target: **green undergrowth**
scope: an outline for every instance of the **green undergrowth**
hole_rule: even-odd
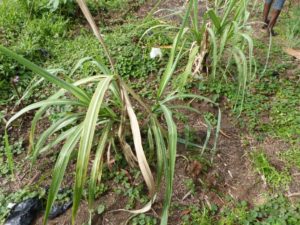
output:
[[[300,92],[299,81],[300,71],[297,67],[292,57],[286,54],[283,50],[281,46],[274,41],[270,54],[270,59],[266,68],[264,64],[267,58],[268,46],[260,40],[255,40],[256,49],[259,49],[258,53],[257,74],[258,78],[251,83],[250,88],[246,90],[242,113],[238,120],[241,126],[246,128],[251,134],[259,140],[263,140],[267,136],[271,136],[293,144],[299,142],[300,132],[299,126],[300,122],[300,111],[298,110],[300,106]],[[234,117],[238,117],[240,112],[239,100],[234,91],[234,81],[226,80],[211,81],[209,80],[203,82],[198,85],[199,90],[208,94],[212,99],[225,105],[230,111]]]
[[[0,190],[0,222],[1,224],[4,223],[6,217],[9,213],[10,209],[8,208],[9,204],[14,204],[19,202],[24,201],[27,199],[37,197],[41,198],[42,197],[45,195],[45,191],[44,189],[36,188],[25,188],[27,187],[18,190],[14,192],[9,192],[9,193],[1,189]]]
[[[285,30],[283,34],[288,42],[288,46],[294,48],[299,48],[300,46],[300,19],[299,21],[300,13],[300,6],[299,4],[294,7],[291,7],[288,12],[283,14],[283,22],[279,29],[281,30]]]
[[[127,24],[120,26],[116,26],[112,28],[105,28],[103,31],[104,39],[109,47],[116,64],[116,69],[121,76],[127,78],[143,78],[147,77],[152,73],[158,74],[161,64],[164,63],[157,60],[150,59],[149,54],[152,46],[163,41],[167,44],[172,41],[166,36],[156,35],[154,34],[139,42],[140,38],[147,27],[138,27],[142,24],[137,23]],[[105,58],[103,50],[90,32],[84,29],[81,29],[79,34],[74,38],[68,38],[57,42],[54,50],[52,50],[54,57],[54,64],[65,69],[73,67],[77,61],[85,57],[92,57],[101,62],[108,63]],[[83,65],[81,69],[75,74],[74,78],[78,78],[82,73],[86,76],[92,75],[96,70],[93,71],[88,63]],[[155,21],[148,25],[155,24]]]
[[[291,177],[287,169],[286,167],[286,169],[282,171],[278,171],[269,161],[265,153],[261,150],[256,150],[258,151],[252,152],[251,157],[253,164],[254,169],[260,174],[263,176],[267,184],[273,188],[287,187],[291,180]]]
[[[275,48],[271,53],[274,59],[270,59],[270,63],[266,71],[262,73],[262,77],[258,81],[253,83],[252,87],[247,94],[245,101],[244,115],[246,116],[245,124],[250,129],[248,130],[272,135],[287,140],[293,140],[299,136],[299,129],[297,129],[299,123],[300,115],[298,110],[299,104],[300,89],[296,82],[297,74],[289,74],[293,67],[291,60],[291,58],[283,53],[283,50],[279,51]],[[282,54],[289,60],[277,64],[278,57],[282,58]]]
[[[280,154],[281,158],[287,162],[287,164],[289,167],[294,166],[300,169],[300,151],[299,144],[293,146],[289,149],[288,150],[283,152]]]
[[[79,24],[83,21],[77,21],[76,25],[72,19],[68,18],[66,19],[63,15],[46,12],[39,16],[29,18],[26,10],[19,5],[6,2],[5,6],[0,6],[0,38],[4,44],[33,62],[46,68],[64,70],[69,78],[74,79],[83,78],[82,73],[85,76],[95,75],[98,71],[95,66],[91,66],[90,62],[84,63],[80,68],[72,77],[68,75],[72,69],[78,62],[86,57],[91,57],[108,65],[104,52],[97,41],[87,28]],[[150,98],[151,94],[149,91],[151,85],[151,81],[156,82],[162,72],[160,69],[166,62],[162,60],[150,58],[150,54],[151,48],[160,45],[170,45],[173,40],[165,34],[159,33],[152,33],[147,35],[140,41],[142,34],[150,27],[158,23],[154,20],[144,21],[133,20],[124,24],[111,27],[103,27],[103,32],[104,38],[115,60],[117,72],[126,79],[135,79],[139,80],[131,87],[141,90],[142,95]],[[3,105],[10,97],[17,94],[13,87],[12,80],[17,76],[19,79],[17,86],[19,93],[23,93],[34,75],[29,71],[12,60],[0,55],[0,74],[1,100]],[[168,55],[166,50],[163,55]]]
[[[5,147],[4,138],[3,138],[0,133],[0,178],[4,178],[10,174],[10,170],[6,155],[6,151]],[[11,151],[14,156],[16,156],[20,155],[25,152],[25,149],[23,145],[23,139],[21,138],[18,140],[14,140],[12,145],[11,146]]]
[[[199,225],[197,224],[206,225],[276,225],[295,225],[299,224],[300,220],[300,203],[292,203],[285,197],[281,195],[277,196],[269,197],[266,203],[258,206],[251,207],[247,202],[243,201],[238,202],[234,201],[226,202],[226,206],[219,208],[217,206],[213,206],[211,209],[200,207],[194,205],[188,207],[184,209],[184,214],[181,218],[182,224],[187,225]]]

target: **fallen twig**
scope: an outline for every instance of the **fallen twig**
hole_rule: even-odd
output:
[[[297,193],[291,193],[285,196],[290,197],[295,197],[300,196],[300,192],[295,192]]]

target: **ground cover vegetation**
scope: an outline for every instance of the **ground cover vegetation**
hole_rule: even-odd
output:
[[[255,22],[261,9],[257,4],[246,0],[208,1],[206,5],[196,0],[169,3],[162,1],[152,2],[141,0],[85,1],[52,0],[48,1],[2,0],[0,4],[0,174],[0,222],[4,222],[9,214],[9,205],[35,197],[42,199],[44,211],[38,216],[35,224],[52,224],[48,219],[52,206],[58,202],[72,202],[72,209],[56,219],[57,224],[67,220],[75,224],[185,224],[298,224],[300,220],[297,198],[299,191],[299,144],[300,140],[299,79],[300,74],[299,61],[289,55],[285,49],[299,49],[300,32],[297,25],[300,7],[288,7],[280,23],[280,37],[271,40],[261,32],[259,23]],[[160,50],[156,58],[150,57],[152,49]],[[250,187],[251,191],[245,190],[238,185]],[[243,197],[244,190],[248,196]]]

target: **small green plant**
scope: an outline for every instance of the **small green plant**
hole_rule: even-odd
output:
[[[251,224],[255,225],[257,224],[268,225],[283,225],[281,224],[294,225],[299,224],[300,218],[299,213],[300,207],[299,203],[292,204],[287,198],[281,195],[271,197],[265,204],[258,206],[253,207],[255,208],[250,208],[246,202],[232,202],[232,205],[223,209],[220,214],[220,218],[212,224],[225,225],[245,224],[249,225]]]
[[[158,220],[154,217],[143,214],[138,215],[137,217],[133,218],[131,222],[129,223],[132,225],[154,225],[158,224]]]
[[[234,205],[230,207],[225,207],[225,208],[221,210],[221,216],[217,224],[220,225],[226,225],[245,224],[248,214],[248,207],[247,202],[244,201],[233,204],[235,203],[233,202],[230,203]]]
[[[114,182],[117,184],[114,190],[117,194],[120,194],[128,198],[127,204],[126,204],[125,208],[128,209],[135,208],[137,202],[138,202],[143,205],[147,203],[149,200],[145,194],[143,194],[143,184],[133,185],[129,180],[128,174],[126,171],[122,170],[120,172],[116,172],[114,176]],[[130,175],[132,173],[134,181],[140,175],[139,171],[130,171]]]
[[[194,205],[193,205],[186,209],[188,212],[186,215],[182,216],[181,220],[183,225],[200,225],[198,224],[205,225],[211,225],[213,224],[213,220],[210,214],[210,210],[209,210],[205,208],[202,209]]]
[[[7,147],[5,143],[5,137],[2,137],[0,134],[0,176],[4,177],[10,173],[12,169],[10,163],[9,164],[10,159],[7,156]],[[10,153],[15,156],[20,155],[20,154],[25,152],[25,150],[23,147],[23,139],[21,138],[13,143],[13,144],[9,146],[10,148]]]
[[[265,204],[261,206],[256,207],[249,212],[244,224],[251,224],[274,225],[281,225],[285,224],[290,225],[296,225],[300,223],[300,217],[299,213],[300,211],[300,207],[299,203],[292,204],[285,196],[279,195],[280,196],[274,197]]]
[[[186,187],[192,195],[195,194],[196,188],[196,186],[193,180],[194,179],[186,179],[184,182],[184,183]]]
[[[9,204],[16,204],[30,198],[36,197],[43,198],[45,194],[45,190],[43,189],[35,189],[35,190],[28,188],[24,188],[19,190],[18,190],[15,192],[9,193],[8,194],[6,190],[0,189],[0,223],[3,224],[4,224],[6,218],[10,211],[10,210],[8,207]]]
[[[265,179],[268,185],[269,185],[274,188],[285,187],[290,183],[291,179],[291,177],[287,170],[281,171],[277,171],[275,167],[271,165],[267,158],[266,154],[262,151],[257,150],[251,154],[251,157],[255,170],[262,175]]]

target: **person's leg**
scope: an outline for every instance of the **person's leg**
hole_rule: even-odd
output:
[[[272,9],[273,8],[270,21],[268,26],[268,30],[271,35],[275,36],[276,34],[273,29],[276,24],[277,21],[283,7],[285,0],[275,0],[275,4],[274,2]]]
[[[273,0],[265,0],[264,8],[263,13],[263,21],[265,24],[263,25],[263,29],[266,29],[267,28],[269,23],[269,19],[268,18],[272,3],[273,3]]]

